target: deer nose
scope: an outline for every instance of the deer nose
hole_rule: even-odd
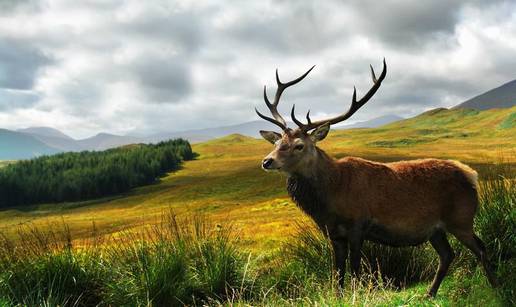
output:
[[[265,158],[262,163],[262,167],[265,169],[268,169],[273,162],[274,160],[271,158]]]

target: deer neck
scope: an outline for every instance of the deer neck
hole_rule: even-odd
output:
[[[322,150],[316,148],[317,154],[314,159],[305,165],[302,171],[296,172],[289,175],[287,182],[287,190],[289,194],[294,201],[302,210],[313,218],[318,225],[323,222],[328,210],[328,191],[331,187],[337,173],[335,160],[330,157]]]
[[[337,173],[336,163],[334,159],[327,154],[322,150],[315,146],[315,153],[314,157],[305,163],[302,168],[288,175],[291,177],[298,178],[323,184],[331,180]]]

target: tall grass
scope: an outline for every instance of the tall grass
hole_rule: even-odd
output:
[[[259,278],[264,286],[282,296],[291,297],[300,297],[319,292],[324,287],[333,287],[336,282],[336,274],[333,269],[334,256],[330,241],[326,237],[313,223],[305,222],[298,222],[296,225],[297,230],[295,234],[280,247],[279,251],[273,254],[271,259],[265,269],[259,272]]]
[[[516,256],[516,168],[508,168],[502,173],[493,167],[491,178],[479,182],[479,195],[480,205],[475,222],[476,228],[490,250],[494,252],[495,260],[507,260]]]
[[[102,261],[95,245],[90,245],[81,252],[74,251],[71,241],[71,237],[67,227],[63,225],[56,230],[57,225],[53,225],[54,229],[46,232],[30,226],[19,230],[17,239],[12,239],[4,236],[0,237],[0,297],[14,305],[35,306],[63,306],[67,305],[80,306],[90,306],[100,303],[102,296],[102,285],[104,281],[104,272],[102,268]]]
[[[505,300],[512,305],[516,305],[516,274],[513,274],[516,270],[516,166],[506,165],[502,168],[494,166],[491,168],[486,180],[479,181],[479,195],[480,205],[475,222],[476,229],[482,239],[485,243],[490,257],[497,267],[497,272],[501,285],[501,290]]]
[[[374,243],[365,242],[362,250],[363,256],[362,266],[365,273],[374,276],[375,279],[383,282],[393,288],[397,289],[406,287],[422,281],[430,281],[435,274],[438,263],[438,258],[437,254],[432,247],[427,244],[415,247],[391,247]]]
[[[16,305],[39,306],[90,306],[101,305],[124,306],[165,306],[202,303],[212,300],[224,300],[242,289],[251,290],[245,277],[246,256],[238,250],[230,228],[213,228],[203,218],[195,217],[179,221],[174,214],[165,214],[160,224],[144,232],[126,234],[123,240],[117,240],[103,246],[90,244],[81,248],[73,246],[69,231],[66,227],[48,232],[35,228],[28,228],[20,231],[17,238],[2,237],[0,244],[0,300],[4,300]]]
[[[290,237],[276,250],[254,258],[239,247],[237,237],[230,226],[211,225],[203,216],[178,217],[169,211],[153,226],[138,232],[127,232],[110,238],[99,236],[77,243],[64,223],[43,228],[25,227],[10,237],[0,234],[0,305],[39,306],[165,306],[190,305],[373,305],[434,304],[423,296],[437,267],[437,254],[428,244],[413,248],[392,248],[376,244],[365,244],[363,251],[363,274],[359,280],[351,280],[348,273],[345,277],[345,289],[339,288],[333,266],[333,251],[326,235],[310,223],[298,223],[296,234]],[[480,207],[475,223],[476,231],[486,243],[489,253],[497,265],[497,273],[502,283],[500,293],[504,303],[514,304],[516,231],[515,212],[516,194],[515,183],[507,172],[494,171],[498,174],[480,182],[479,191]],[[470,294],[467,289],[474,288],[478,291],[489,289],[478,264],[461,246],[454,244],[458,257],[438,296],[449,295],[446,299],[435,304],[473,304],[486,293]],[[411,286],[412,292],[398,291]],[[494,303],[498,299],[487,295]]]

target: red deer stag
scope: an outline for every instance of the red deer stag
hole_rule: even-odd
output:
[[[380,163],[352,157],[335,160],[315,145],[328,135],[330,126],[348,119],[376,93],[386,75],[386,64],[384,59],[382,72],[377,79],[371,65],[372,77],[374,84],[361,100],[356,100],[356,88],[353,93],[351,106],[346,113],[329,119],[312,121],[308,111],[306,125],[295,117],[295,106],[292,107],[291,118],[298,128],[291,130],[277,109],[281,96],[285,89],[303,80],[314,67],[295,80],[285,83],[281,82],[276,69],[277,90],[273,102],[269,100],[264,86],[264,100],[272,115],[268,117],[255,110],[260,117],[280,127],[283,133],[260,131],[261,135],[276,147],[263,159],[262,166],[266,171],[278,170],[288,174],[287,187],[288,193],[297,205],[315,221],[319,228],[328,234],[334,249],[337,269],[342,283],[349,249],[351,270],[354,277],[359,274],[362,242],[366,240],[394,246],[413,246],[429,241],[438,254],[440,260],[438,269],[428,293],[431,297],[435,295],[454,257],[454,253],[447,239],[447,233],[451,233],[464,245],[472,251],[482,264],[490,282],[494,287],[497,282],[487,258],[485,246],[473,230],[473,221],[478,204],[477,191],[477,173],[469,167],[457,161],[450,160],[426,159],[388,163]]]

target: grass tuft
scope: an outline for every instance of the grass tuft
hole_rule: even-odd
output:
[[[497,274],[501,283],[501,290],[506,302],[516,304],[516,292],[515,288],[516,282],[516,276],[514,272],[516,268],[516,180],[516,168],[505,165],[503,168],[495,166],[491,168],[491,172],[486,175],[487,179],[479,182],[479,195],[480,205],[475,222],[476,229],[482,239],[486,244],[488,254],[497,267]]]

